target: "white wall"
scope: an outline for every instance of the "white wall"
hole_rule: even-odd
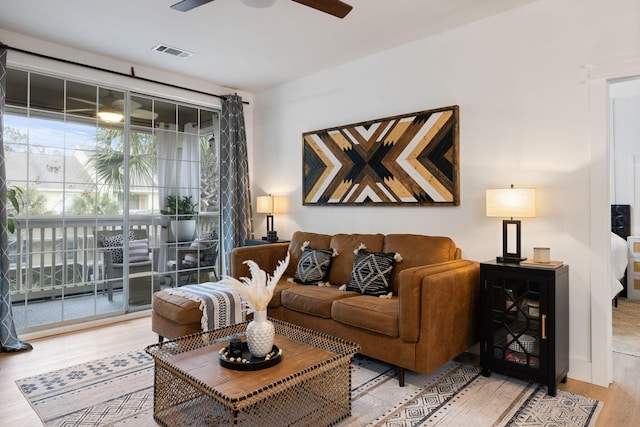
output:
[[[253,175],[254,196],[270,193],[291,196],[291,212],[275,216],[275,227],[285,239],[298,229],[320,232],[408,232],[451,236],[463,250],[463,257],[480,261],[491,259],[501,252],[501,225],[499,219],[484,216],[484,189],[511,185],[539,188],[539,217],[523,220],[523,255],[532,256],[533,246],[550,246],[553,259],[563,260],[570,265],[570,377],[587,381],[591,379],[590,261],[597,260],[590,252],[590,159],[588,86],[582,81],[585,66],[615,58],[637,56],[640,52],[640,4],[635,0],[541,0],[533,4],[352,63],[321,72],[256,95],[254,108],[255,132]],[[303,132],[454,104],[460,105],[461,206],[457,207],[324,207],[302,206],[302,169],[301,136]],[[256,235],[264,233],[264,215],[256,215]],[[603,191],[608,192],[608,183],[602,181]]]

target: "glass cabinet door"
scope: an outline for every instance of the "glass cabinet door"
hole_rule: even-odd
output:
[[[537,369],[540,368],[541,358],[540,356],[544,346],[542,324],[544,318],[540,295],[541,280],[535,277],[529,277],[525,280],[520,277],[511,277],[508,273],[491,275],[487,285],[490,298],[491,320],[491,338],[488,342],[490,353],[494,359]]]

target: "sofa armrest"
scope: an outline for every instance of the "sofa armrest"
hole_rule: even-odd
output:
[[[420,277],[419,311],[419,338],[416,344],[416,371],[429,372],[467,350],[478,342],[481,322],[480,313],[480,266],[478,262],[463,260],[447,262],[451,268],[445,269],[440,263],[430,267],[443,270],[426,274],[415,273]],[[415,311],[415,305],[405,299],[403,306]],[[403,319],[405,313],[401,313],[401,319],[409,321],[414,319]]]
[[[251,260],[257,263],[260,268],[269,274],[272,274],[276,267],[278,262],[285,259],[289,247],[289,243],[275,243],[271,244],[237,247],[232,250],[229,255],[229,266],[230,276],[238,279],[241,277],[250,277],[250,273],[248,268],[244,261]]]
[[[418,342],[425,335],[425,329],[434,326],[425,324],[425,319],[431,319],[431,313],[426,312],[436,306],[448,310],[453,310],[452,305],[457,304],[458,294],[467,292],[479,302],[479,263],[467,260],[453,260],[440,263],[410,268],[401,271],[398,277],[399,321],[399,329],[401,338],[405,341],[412,342]],[[443,291],[444,295],[438,293]]]

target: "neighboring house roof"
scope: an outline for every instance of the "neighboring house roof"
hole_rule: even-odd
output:
[[[7,169],[7,180],[11,183],[35,183],[40,191],[61,190],[61,183],[64,183],[66,191],[80,192],[95,184],[95,173],[89,162],[89,152],[82,149],[75,149],[71,155],[57,155],[9,151],[5,153]],[[149,184],[135,183],[141,186],[148,192]]]
[[[91,184],[95,181],[87,169],[87,163],[83,163],[76,155],[57,155],[9,151],[5,153],[7,170],[7,180],[15,183],[27,182],[36,184],[39,190],[60,189],[61,183],[65,184],[66,189],[80,191],[84,190],[84,184]]]

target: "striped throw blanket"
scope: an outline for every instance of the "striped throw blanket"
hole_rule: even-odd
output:
[[[220,283],[208,282],[199,284],[189,285],[176,288],[167,288],[165,292],[183,297],[200,303],[199,307],[202,312],[201,326],[203,331],[214,330],[223,327],[243,322],[246,320],[246,314],[242,307],[242,302],[239,293]]]

